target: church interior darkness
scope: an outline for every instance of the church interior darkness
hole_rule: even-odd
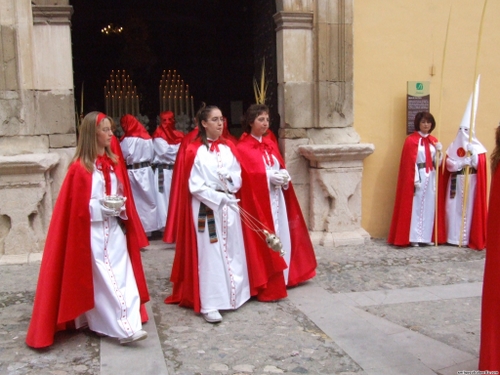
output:
[[[269,83],[267,103],[271,110],[271,127],[275,132],[279,126],[276,99],[276,75],[275,26],[272,16],[275,12],[274,2],[259,0],[209,0],[71,0],[74,11],[71,20],[75,99],[77,110],[80,106],[82,83],[84,88],[84,114],[93,110],[105,111],[103,88],[112,70],[124,69],[133,81],[140,96],[140,113],[149,117],[149,132],[154,130],[160,105],[158,88],[162,72],[175,69],[189,87],[190,92],[193,96],[195,112],[203,101],[220,107],[224,115],[230,118],[231,102],[242,102],[243,111],[254,102],[253,79],[260,77],[262,60],[266,59],[266,79]],[[122,32],[105,34],[100,30],[109,25],[123,28]],[[237,134],[241,133],[239,124],[230,121],[230,131]]]

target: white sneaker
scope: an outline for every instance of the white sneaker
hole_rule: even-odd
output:
[[[140,331],[135,332],[132,336],[124,338],[119,339],[119,343],[123,345],[123,344],[127,344],[133,342],[142,340],[146,339],[148,335],[146,331],[142,330],[138,330]]]
[[[203,316],[206,321],[210,323],[217,323],[222,321],[222,317],[218,310],[214,310],[206,313],[202,313]]]
[[[412,242],[409,244],[413,247],[419,247],[419,243]]]

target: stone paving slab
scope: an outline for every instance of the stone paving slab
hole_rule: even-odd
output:
[[[154,318],[153,318],[143,325],[143,329],[148,332],[147,340],[143,340],[123,346],[117,345],[116,339],[106,338],[101,339],[101,362],[100,375],[134,374],[168,375],[167,367],[165,362],[160,343]],[[147,303],[146,306],[149,316],[153,317],[151,307],[151,303]]]

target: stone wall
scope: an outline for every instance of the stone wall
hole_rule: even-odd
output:
[[[33,255],[42,251],[54,201],[65,174],[68,162],[76,144],[76,135],[73,88],[70,22],[72,7],[65,1],[0,0],[0,62],[3,68],[0,72],[0,249],[1,262],[33,259]]]

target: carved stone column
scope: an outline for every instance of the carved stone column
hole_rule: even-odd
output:
[[[40,255],[45,243],[45,231],[50,219],[52,211],[52,195],[50,191],[51,180],[49,171],[59,162],[59,156],[53,152],[44,154],[35,154],[12,156],[0,156],[0,221],[3,225],[4,238],[0,243],[0,263],[20,263],[28,261],[30,254]]]
[[[361,226],[361,185],[363,166],[363,160],[374,151],[374,146],[370,144],[344,144],[342,145],[305,145],[299,147],[299,152],[310,162],[310,195],[309,228],[313,243],[331,247],[346,245],[362,245],[371,237]]]

